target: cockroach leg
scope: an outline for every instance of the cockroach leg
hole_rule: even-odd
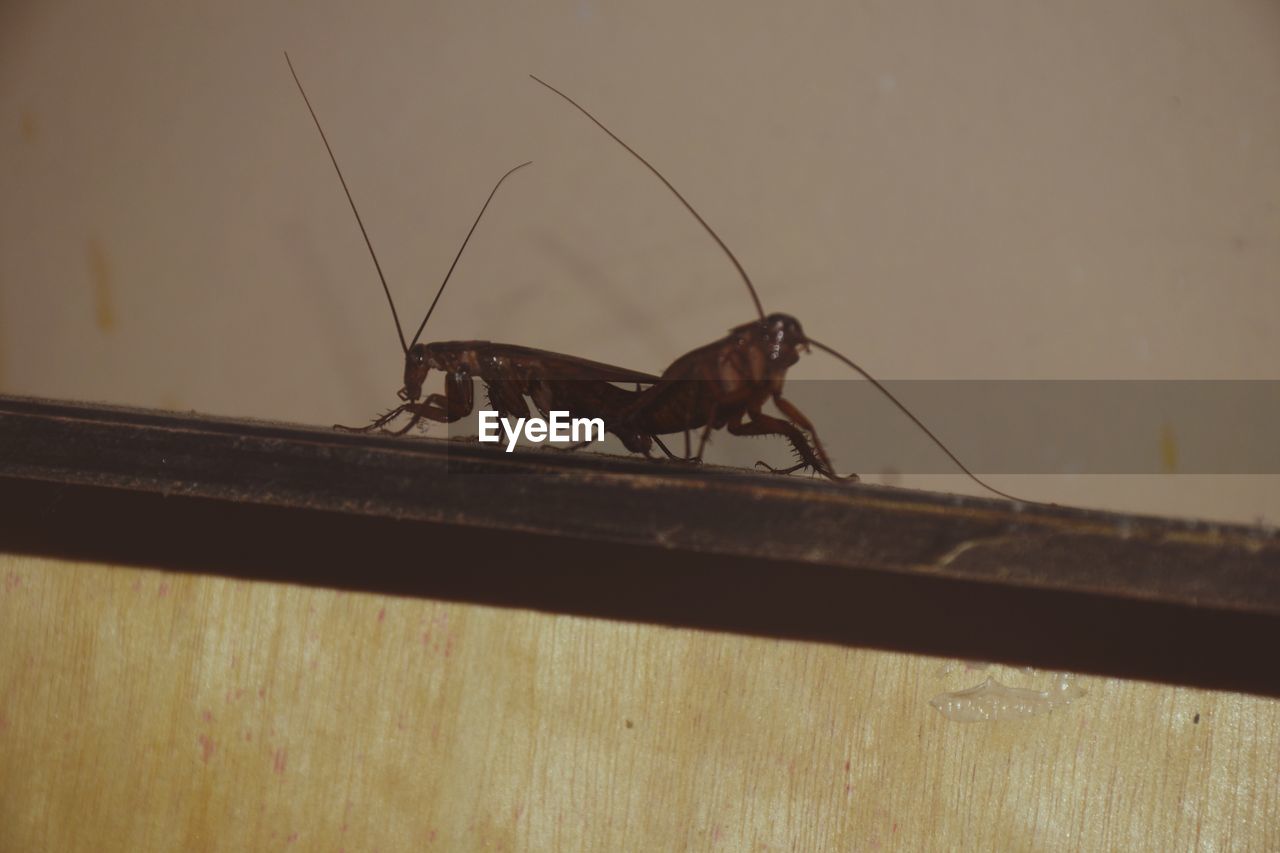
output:
[[[406,403],[392,409],[377,418],[368,425],[360,427],[354,427],[336,424],[332,428],[336,430],[355,433],[360,433],[369,432],[381,428],[387,423],[393,420],[399,415],[408,409],[410,405]]]
[[[857,481],[857,474],[842,476],[836,474],[811,429],[806,433],[795,424],[763,413],[757,407],[749,410],[750,420],[744,423],[740,416],[725,426],[732,435],[754,436],[781,435],[788,440],[801,462],[788,468],[779,469],[762,462],[756,462],[771,472],[785,474],[808,468],[832,480]],[[788,403],[789,407],[800,417],[795,420],[804,423],[809,423],[801,413]]]
[[[719,426],[716,420],[719,406],[714,400],[710,405],[706,422],[701,434],[697,454],[692,458],[698,462],[702,461],[706,445],[708,442],[711,431]]]
[[[668,459],[678,461],[688,461],[690,457],[688,454],[689,450],[688,446],[689,442],[688,431],[686,431],[686,453],[685,457],[680,457],[671,452],[658,436],[652,436],[653,440],[664,453]],[[649,458],[657,459],[650,454]]]
[[[415,411],[412,416],[405,426],[397,430],[383,430],[392,436],[400,436],[409,432],[413,427],[419,423],[423,416]]]
[[[834,467],[831,463],[812,423],[794,404],[782,397],[780,392],[775,392],[772,397],[775,404],[791,422],[807,433],[812,442],[812,448],[816,455],[824,464],[824,468],[814,469],[834,480],[848,480],[857,481],[857,475],[838,476],[834,474]]]

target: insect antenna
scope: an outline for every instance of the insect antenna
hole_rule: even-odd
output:
[[[558,95],[577,109],[651,171],[670,191],[716,242],[735,267],[746,285],[761,319],[766,317],[756,289],[745,269],[723,240],[707,222],[661,172],[587,110],[567,95],[534,75],[530,74],[531,78]]]
[[[977,476],[903,403],[880,382],[855,362],[834,349],[811,338],[807,338],[808,343],[820,349],[849,366],[867,380],[917,426],[959,469],[976,483],[992,493],[1013,501],[1038,505],[1047,505],[1042,503],[1013,495],[992,486]]]
[[[290,70],[323,141],[355,217],[376,269],[392,313],[400,343],[404,352],[408,351],[398,314],[386,280],[368,234],[335,156],[286,50],[285,57]]]
[[[505,173],[496,183],[482,206],[448,270],[409,346],[415,345],[423,331],[466,247],[491,201],[506,178],[523,167],[530,165],[532,161],[527,161],[514,167]]]

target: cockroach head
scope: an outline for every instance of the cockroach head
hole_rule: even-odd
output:
[[[769,362],[784,367],[789,367],[798,361],[800,351],[809,352],[808,340],[796,318],[782,313],[773,313],[762,319],[734,328],[731,333],[740,345],[760,346],[764,349]]]
[[[416,401],[421,397],[423,385],[430,369],[430,362],[427,344],[415,343],[406,353],[404,376],[404,384],[399,396],[406,401]]]

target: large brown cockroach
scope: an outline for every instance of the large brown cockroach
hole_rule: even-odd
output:
[[[571,104],[651,171],[706,230],[737,269],[755,305],[759,319],[736,327],[725,337],[683,355],[662,373],[660,379],[638,394],[615,421],[615,427],[648,436],[685,432],[687,458],[700,460],[711,430],[723,428],[735,435],[779,435],[787,438],[800,461],[789,469],[770,469],[782,474],[808,467],[831,479],[856,479],[856,475],[837,476],[812,424],[796,406],[781,395],[787,370],[799,360],[800,352],[816,347],[835,357],[866,379],[904,414],[970,478],[993,493],[1012,500],[1028,502],[989,485],[966,467],[948,447],[881,383],[851,359],[805,334],[797,319],[781,312],[766,315],[755,287],[741,263],[714,230],[662,173],[575,100],[532,74],[533,79]],[[689,432],[701,428],[701,439],[696,453],[689,457]],[[762,406],[771,399],[786,420],[762,413]]]
[[[401,435],[423,420],[452,424],[472,413],[474,406],[474,378],[484,382],[490,404],[502,419],[528,418],[527,396],[545,417],[555,410],[568,412],[571,417],[601,418],[607,431],[615,433],[629,450],[649,455],[654,442],[669,456],[674,456],[658,438],[621,425],[620,415],[639,397],[641,386],[649,386],[659,381],[657,376],[572,356],[515,345],[482,341],[418,342],[423,331],[482,216],[505,178],[529,163],[518,164],[499,179],[480,210],[412,340],[407,342],[388,286],[366,230],[326,136],[286,52],[286,60],[326,148],[371,255],[389,305],[405,358],[403,385],[397,394],[402,402],[364,427],[334,426],[340,430],[362,432],[381,429],[403,413],[410,416],[405,426],[390,432]],[[423,385],[431,369],[444,373],[444,393],[422,396]],[[635,390],[619,387],[616,383],[635,384]]]

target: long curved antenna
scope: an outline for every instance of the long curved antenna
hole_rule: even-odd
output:
[[[512,168],[501,177],[494,186],[467,234],[433,299],[426,313],[411,342],[410,347],[416,344],[437,304],[471,237],[475,231],[489,204],[506,178],[516,171],[532,163],[532,161],[527,161]]]
[[[992,493],[1013,501],[1043,506],[1048,504],[1019,497],[1000,490],[987,483],[975,474],[912,412],[878,380],[857,364],[839,352],[809,337],[808,343],[826,352],[846,364],[867,380],[904,414],[949,457],[958,468],[975,482]]]
[[[648,161],[583,107],[567,95],[531,73],[531,78],[558,95],[576,108],[650,170],[675,196],[716,242],[735,267],[746,285],[761,319],[765,318],[764,310],[753,283],[740,262],[721,238],[667,178]]]
[[[396,309],[386,280],[350,191],[338,165],[336,158],[298,77],[286,50],[285,57],[295,81],[324,143],[348,200],[376,269],[391,310],[402,349],[406,354],[408,350]]]

